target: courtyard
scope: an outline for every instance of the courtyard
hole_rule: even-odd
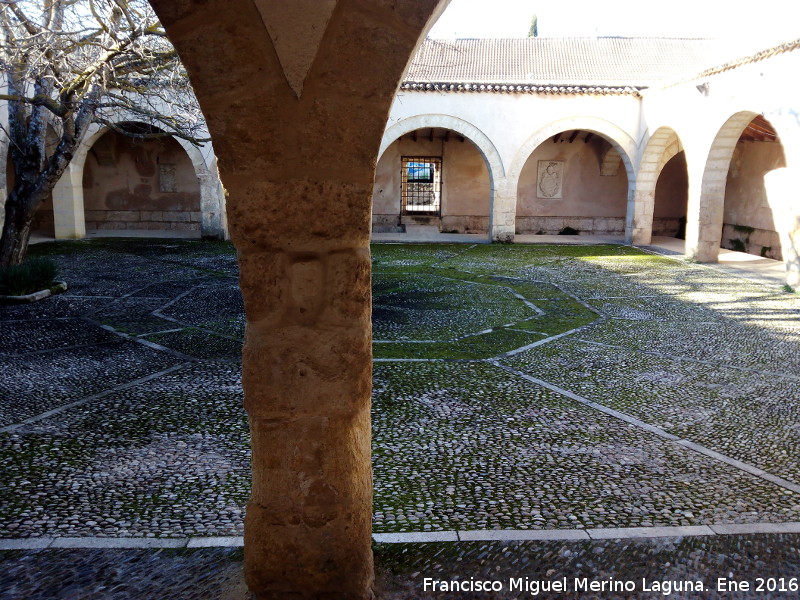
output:
[[[373,249],[373,424],[374,530],[379,577],[388,597],[416,597],[422,575],[435,571],[463,577],[494,569],[509,576],[596,573],[623,575],[658,567],[662,576],[702,576],[752,568],[749,576],[798,576],[800,553],[800,295],[704,265],[623,245],[374,244]],[[238,568],[245,505],[249,494],[249,434],[242,402],[240,353],[245,327],[234,248],[223,242],[106,239],[36,245],[30,253],[54,257],[70,290],[43,302],[0,308],[0,468],[4,477],[0,492],[0,596],[17,597],[146,597],[155,570],[183,590],[172,597],[213,597]],[[70,579],[68,595],[55,596],[68,565],[85,564],[85,573],[138,571],[116,593],[111,582],[91,592]]]

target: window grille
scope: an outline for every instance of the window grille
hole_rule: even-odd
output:
[[[402,214],[411,215],[440,215],[442,176],[441,175],[442,159],[438,157],[402,157],[401,184]]]

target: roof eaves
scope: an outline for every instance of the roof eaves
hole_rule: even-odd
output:
[[[490,82],[450,82],[416,81],[407,80],[402,82],[400,89],[404,91],[435,92],[505,93],[551,94],[558,95],[625,95],[640,96],[642,91],[647,86],[632,86],[588,85],[543,84]]]

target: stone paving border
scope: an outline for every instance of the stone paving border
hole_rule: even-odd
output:
[[[596,324],[598,320],[586,324],[562,333],[555,335],[546,338],[512,350],[488,359],[480,359],[482,360],[491,362],[501,358],[507,358],[521,353],[542,345],[550,343],[566,336],[572,335],[586,328]]]
[[[134,342],[152,349],[172,355],[181,360],[188,362],[195,362],[199,360],[194,357],[166,347],[134,335],[130,335],[120,331],[111,326],[107,325],[88,317],[84,316],[79,318],[85,322],[111,333],[123,339]]]
[[[0,295],[0,302],[10,304],[23,304],[35,302],[66,291],[67,289],[67,282],[59,281],[54,283],[50,288],[23,295]]]
[[[372,536],[374,542],[389,544],[491,541],[572,541],[621,539],[640,539],[762,534],[800,534],[800,522],[779,523],[719,524],[692,526],[599,528],[579,529],[515,530],[476,530],[421,532],[377,533]],[[0,539],[0,551],[16,550],[69,549],[119,549],[234,548],[243,547],[244,538],[240,536],[222,536],[216,537],[166,538],[145,537],[127,538],[93,537],[43,537],[8,539]]]

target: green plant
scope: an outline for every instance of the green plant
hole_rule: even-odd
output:
[[[579,235],[579,231],[571,227],[567,226],[562,229],[559,233],[559,235]]]
[[[788,284],[784,284],[782,288],[784,292],[791,293],[795,293],[795,290],[792,286]]]
[[[57,274],[57,265],[52,259],[38,257],[29,259],[19,265],[0,268],[0,294],[5,295],[19,296],[50,288]]]

